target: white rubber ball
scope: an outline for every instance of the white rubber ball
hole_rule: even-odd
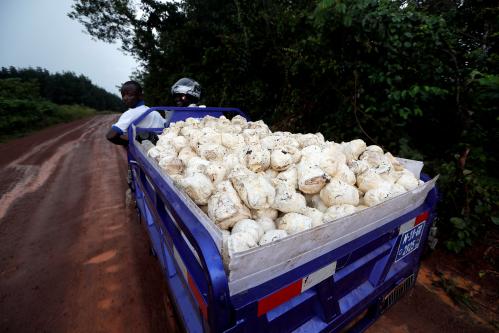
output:
[[[239,232],[244,232],[250,234],[256,242],[263,236],[264,232],[264,230],[261,225],[256,222],[256,221],[249,219],[245,219],[238,221],[233,227],[231,233],[235,234]]]
[[[287,233],[291,235],[312,228],[312,219],[304,215],[297,213],[286,213],[283,217],[279,219],[278,225],[278,229],[286,230]]]
[[[262,246],[273,242],[279,239],[280,239],[284,238],[288,236],[287,232],[284,230],[277,229],[275,230],[270,230],[265,233],[262,237],[259,242],[259,245]]]

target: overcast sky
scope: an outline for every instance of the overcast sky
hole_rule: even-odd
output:
[[[92,40],[90,36],[83,32],[84,28],[81,24],[67,17],[73,1],[69,0],[0,0],[0,67],[12,66],[19,67],[41,67],[47,69],[50,73],[69,71],[86,76],[96,85],[118,95],[119,91],[116,86],[128,80],[133,71],[137,68],[138,64],[130,55],[126,55],[121,52],[118,43],[114,45]]]

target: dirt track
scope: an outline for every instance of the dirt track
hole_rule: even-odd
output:
[[[53,127],[25,138],[0,146],[1,183],[0,216],[0,332],[153,332],[166,331],[168,319],[165,311],[161,273],[153,257],[149,256],[147,238],[132,209],[125,208],[126,168],[124,149],[109,144],[104,138],[106,127],[116,117],[106,116]]]
[[[174,325],[161,272],[155,259],[149,255],[147,236],[141,225],[137,223],[134,210],[125,206],[126,174],[125,149],[106,142],[103,135],[116,116],[100,116],[64,125],[59,125],[0,146],[0,332],[173,332]],[[493,332],[483,326],[478,325],[463,312],[435,295],[423,273],[417,287],[385,315],[367,332]]]

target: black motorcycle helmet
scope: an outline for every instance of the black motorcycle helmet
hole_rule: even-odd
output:
[[[182,78],[173,85],[171,89],[171,93],[174,99],[177,106],[187,106],[191,104],[197,104],[200,98],[201,94],[201,85],[193,79],[187,78]]]

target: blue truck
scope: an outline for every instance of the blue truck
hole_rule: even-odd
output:
[[[160,263],[171,298],[184,330],[190,332],[360,332],[368,327],[415,284],[421,257],[427,242],[435,215],[437,196],[435,180],[423,174],[419,177],[426,182],[422,189],[380,205],[338,220],[318,230],[309,230],[279,241],[274,244],[236,254],[229,264],[223,262],[221,233],[193,201],[174,186],[171,179],[164,175],[137,140],[130,140],[128,155],[132,191],[140,217],[146,226],[152,248]],[[237,108],[200,108],[154,107],[149,110],[173,110],[170,122],[210,115],[216,117],[238,114],[248,117]],[[163,129],[144,129],[136,126],[147,113],[130,125],[128,136],[133,139],[141,132],[159,132]]]

